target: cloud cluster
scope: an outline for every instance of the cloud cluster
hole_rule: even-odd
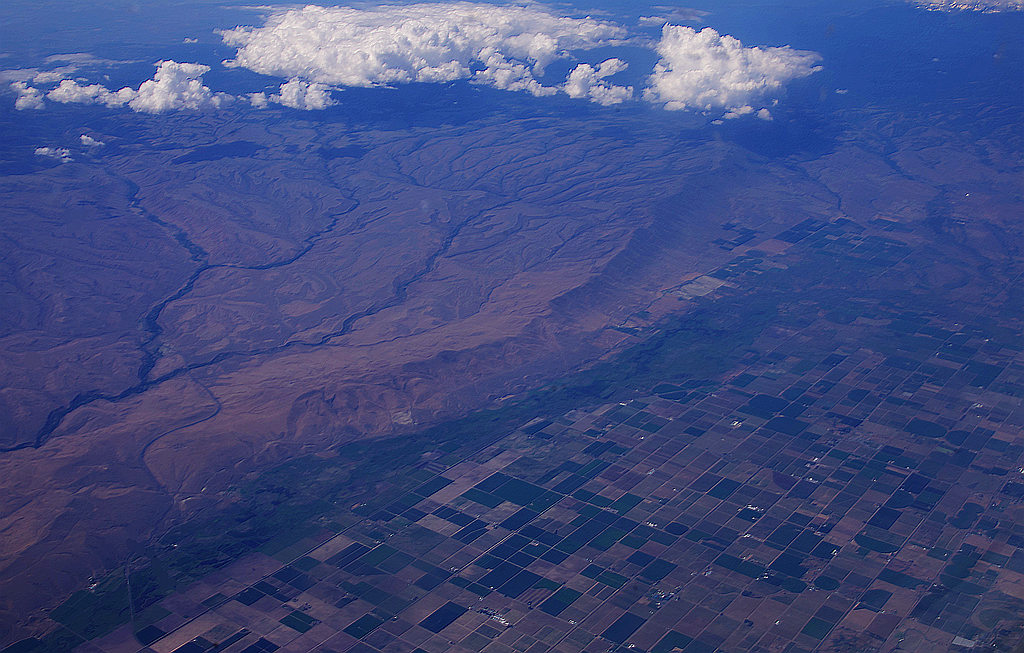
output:
[[[593,18],[573,18],[553,14],[537,5],[497,6],[459,2],[385,6],[364,9],[310,6],[273,13],[262,28],[241,27],[221,33],[226,44],[237,47],[237,56],[225,64],[287,79],[296,93],[257,98],[255,102],[275,101],[298,108],[322,108],[304,98],[302,83],[335,86],[368,86],[415,82],[444,82],[463,79],[505,90],[524,91],[540,97],[560,92],[607,106],[634,98],[633,87],[610,84],[607,79],[628,65],[615,57],[596,66],[580,62],[560,85],[542,82],[544,68],[556,59],[572,57],[572,53],[625,42],[628,36],[623,27]],[[746,47],[736,39],[707,28],[698,32],[688,27],[666,24],[656,48],[660,59],[641,98],[669,109],[724,110],[731,117],[752,114],[768,119],[767,108],[753,106],[774,97],[785,83],[815,72],[818,55],[785,47],[766,48]]]
[[[47,99],[60,103],[103,104],[109,107],[122,107],[134,97],[135,91],[127,87],[116,92],[112,92],[104,86],[99,84],[83,85],[71,79],[63,79],[57,87],[46,94]]]
[[[156,63],[157,71],[153,79],[143,82],[137,90],[127,86],[114,92],[99,84],[84,85],[70,79],[63,79],[58,86],[46,94],[47,99],[61,103],[103,104],[109,107],[127,106],[136,111],[154,113],[185,109],[196,110],[211,107],[218,107],[232,99],[229,95],[214,92],[202,83],[202,75],[209,71],[209,66],[192,63],[182,63],[166,60]]]
[[[17,94],[17,98],[15,102],[15,108],[19,110],[44,109],[43,94],[39,89],[30,86],[26,83],[22,81],[11,82],[11,87]]]
[[[67,148],[37,147],[34,151],[36,155],[56,159],[63,163],[73,161],[70,150]]]
[[[313,110],[323,109],[336,103],[330,96],[330,87],[325,84],[314,82],[307,82],[297,79],[291,79],[280,86],[279,93],[270,96],[269,100],[291,108]]]
[[[588,64],[580,64],[571,71],[564,86],[564,91],[572,98],[585,98],[604,106],[617,104],[632,98],[634,94],[633,87],[625,87],[607,83],[606,78],[627,69],[628,63],[616,58],[612,58],[603,62],[596,68]]]
[[[1024,0],[914,0],[914,4],[930,11],[943,11],[947,12],[958,11],[976,11],[984,13],[993,13],[1007,11],[1024,11]]]
[[[248,95],[250,103],[254,108],[261,109],[266,108],[272,103],[300,110],[317,110],[324,109],[337,103],[331,96],[330,92],[332,88],[327,85],[314,82],[306,82],[297,78],[293,78],[280,85],[278,93],[268,95],[263,92],[252,93]]]
[[[768,109],[786,83],[817,71],[818,54],[785,47],[745,47],[739,40],[706,27],[700,31],[666,22],[657,44],[630,35],[624,27],[605,20],[565,16],[536,4],[498,6],[462,1],[356,7],[309,7],[273,10],[261,27],[239,27],[219,33],[226,44],[236,48],[235,57],[223,64],[279,78],[278,90],[252,93],[243,98],[256,109],[274,104],[302,110],[324,109],[337,103],[331,93],[345,87],[365,87],[411,83],[441,83],[463,80],[503,90],[525,92],[536,96],[565,95],[607,106],[638,99],[672,110],[685,109],[718,113],[723,119],[747,116],[771,119]],[[6,79],[17,94],[17,109],[40,109],[44,98],[55,102],[97,104],[151,113],[218,107],[236,98],[212,91],[201,80],[210,67],[201,64],[160,61],[155,76],[135,89],[127,87],[117,90],[72,79],[61,69],[8,71]],[[625,45],[654,47],[660,58],[641,91],[612,81],[629,66],[624,60],[613,56],[598,64],[586,62],[585,52]],[[559,59],[572,68],[563,80],[545,74],[545,68]],[[78,66],[83,55],[60,55],[60,61]],[[1024,2],[1020,0],[932,0],[936,2]],[[29,84],[57,84],[47,93]],[[650,17],[643,22],[667,19]]]
[[[686,26],[665,25],[657,50],[661,58],[649,80],[649,86],[644,92],[645,100],[663,105],[668,110],[688,109],[707,110],[717,109],[738,110],[752,114],[753,105],[775,95],[786,82],[809,75],[819,69],[816,65],[820,58],[816,53],[796,50],[789,47],[745,47],[739,40],[727,35],[721,35],[713,29],[705,28],[698,32]]]
[[[766,108],[762,108],[755,110],[751,105],[745,105],[743,106],[730,109],[721,117],[724,119],[734,119],[749,115],[753,115],[758,118],[764,120],[773,120],[770,111]]]
[[[45,92],[28,84],[43,85],[53,84],[69,78],[83,67],[92,67],[129,62],[120,62],[97,58],[85,53],[48,55],[45,60],[47,64],[63,63],[64,65],[42,71],[37,68],[28,68],[8,70],[0,70],[0,83],[11,82],[10,87],[17,95],[14,107],[19,110],[42,109],[46,106],[43,100]]]
[[[226,64],[246,68],[260,73],[333,86],[368,86],[415,82],[444,82],[467,79],[501,89],[525,91],[539,96],[555,93],[557,89],[538,80],[547,65],[574,50],[585,50],[614,43],[627,37],[623,27],[591,18],[574,18],[557,15],[537,6],[499,6],[460,2],[384,6],[363,9],[313,6],[282,11],[271,15],[264,26],[257,28],[241,27],[221,33],[225,43],[238,48],[235,58]]]

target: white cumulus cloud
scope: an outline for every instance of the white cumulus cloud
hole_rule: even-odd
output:
[[[683,26],[665,25],[657,49],[661,58],[649,80],[650,85],[644,92],[644,98],[651,102],[663,104],[666,109],[735,110],[747,107],[753,112],[752,104],[771,98],[789,81],[809,75],[819,69],[816,65],[820,58],[816,53],[797,50],[788,47],[746,47],[737,39],[708,28],[699,31]]]
[[[63,103],[98,104],[103,104],[109,107],[116,107],[123,106],[134,97],[135,91],[126,87],[118,91],[114,92],[99,84],[83,85],[74,80],[64,79],[56,88],[47,93],[46,97],[52,101]]]
[[[266,108],[269,104],[269,100],[265,92],[255,92],[248,95],[251,104],[254,108],[261,109]]]
[[[109,107],[127,106],[138,112],[157,113],[181,109],[195,110],[212,107],[216,108],[231,100],[231,96],[221,93],[215,93],[202,83],[202,75],[209,71],[209,66],[192,63],[182,63],[166,60],[156,63],[157,71],[153,79],[143,82],[137,90],[127,87],[113,91],[99,84],[83,85],[74,80],[65,79],[46,95],[47,99],[62,103],[104,104]]]
[[[80,137],[80,141],[83,146],[90,147],[100,147],[106,144],[104,142],[94,138],[86,134],[82,134]]]
[[[63,163],[72,161],[71,153],[68,148],[38,147],[34,150],[36,155],[56,159]]]
[[[263,100],[265,106],[266,101],[275,102],[295,109],[318,110],[336,104],[330,95],[330,89],[328,85],[315,82],[308,82],[298,79],[292,79],[280,85],[279,92]],[[259,101],[254,94],[252,98],[253,105],[258,106]]]
[[[157,64],[158,69],[153,79],[143,82],[133,98],[128,103],[131,108],[137,111],[156,113],[172,110],[188,109],[194,110],[210,106],[217,107],[231,98],[221,93],[214,93],[202,83],[201,76],[210,70],[209,66],[193,63],[180,63],[172,61],[162,61]]]
[[[625,62],[616,58],[612,58],[603,62],[596,68],[588,64],[580,64],[571,71],[564,87],[565,92],[572,98],[586,98],[605,106],[621,103],[633,97],[633,88],[610,84],[605,81],[606,78],[625,70],[629,65]]]
[[[39,89],[30,86],[26,83],[21,81],[11,82],[11,88],[16,92],[18,96],[15,102],[15,108],[19,110],[40,109],[44,108],[43,95]]]
[[[766,108],[762,108],[755,110],[751,105],[744,105],[744,106],[733,108],[727,111],[722,117],[724,119],[735,119],[745,116],[752,115],[760,119],[768,121],[773,119],[770,111]]]
[[[501,6],[458,2],[381,6],[365,8],[307,6],[273,13],[262,28],[239,27],[221,33],[225,43],[238,48],[235,58],[226,64],[246,68],[264,74],[333,86],[370,86],[412,82],[443,82],[466,79],[501,89],[526,91],[539,96],[558,92],[556,87],[543,85],[539,80],[546,65],[575,51],[611,44],[627,36],[623,27],[606,21],[560,16],[537,5]]]

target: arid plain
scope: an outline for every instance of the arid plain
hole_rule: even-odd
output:
[[[1015,135],[1001,132],[982,140],[936,123],[930,128],[904,126],[900,115],[857,115],[860,132],[840,134],[823,148],[767,158],[726,139],[671,128],[663,122],[500,118],[389,130],[297,121],[282,124],[223,112],[188,118],[121,117],[132,138],[97,132],[108,148],[66,164],[0,181],[8,217],[3,242],[5,320],[0,338],[0,445],[0,622],[5,640],[30,631],[40,612],[124,561],[132,545],[223,501],[232,484],[267,465],[358,439],[408,433],[495,403],[632,345],[665,316],[687,312],[692,296],[677,290],[750,248],[736,233],[756,234],[761,251],[788,247],[769,237],[811,218],[928,223],[942,209],[937,231],[954,230],[977,262],[937,264],[922,271],[921,287],[969,293],[986,279],[1012,280],[1019,261],[1019,179],[1010,171]]]

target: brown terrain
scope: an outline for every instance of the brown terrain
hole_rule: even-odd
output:
[[[663,291],[731,256],[710,242],[730,235],[720,225],[737,217],[748,228],[780,230],[812,214],[826,217],[833,208],[828,194],[797,170],[760,170],[739,148],[714,141],[673,140],[652,132],[606,134],[596,125],[537,120],[389,132],[354,132],[339,126],[296,123],[274,125],[224,116],[139,122],[147,145],[120,143],[114,134],[98,134],[111,145],[97,157],[3,180],[9,223],[3,259],[12,281],[2,345],[3,456],[0,460],[0,583],[4,621],[46,605],[121,559],[128,538],[144,539],[165,519],[209,505],[238,476],[263,464],[352,439],[401,432],[465,411],[605,354],[631,337],[614,329],[659,299]]]
[[[217,503],[222,492],[250,470],[351,440],[403,433],[455,416],[599,359],[635,340],[633,334],[714,289],[701,276],[734,258],[745,246],[718,246],[736,237],[735,225],[756,232],[760,250],[787,247],[769,237],[809,218],[922,222],[936,202],[965,222],[981,212],[987,219],[955,235],[998,267],[1019,239],[1011,197],[1019,196],[1019,178],[999,171],[1002,147],[942,128],[904,129],[898,116],[871,118],[863,133],[842,137],[829,154],[770,163],[730,142],[673,137],[662,127],[532,119],[389,131],[361,131],[337,125],[221,115],[154,120],[128,115],[137,136],[120,143],[115,133],[98,133],[108,149],[82,161],[0,181],[7,217],[3,245],[5,310],[0,346],[0,622],[0,643],[30,616],[123,561],[131,540],[145,541],[167,524]],[[962,270],[934,265],[920,283],[962,288]]]

